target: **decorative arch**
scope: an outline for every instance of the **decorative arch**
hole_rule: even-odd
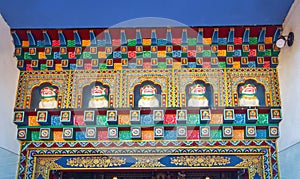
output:
[[[280,98],[278,85],[277,80],[278,82],[278,78],[276,69],[270,69],[266,68],[260,69],[253,69],[249,68],[237,69],[233,68],[231,69],[227,69],[226,73],[226,77],[228,82],[227,86],[231,89],[227,91],[228,93],[228,105],[233,106],[238,106],[238,85],[248,80],[253,80],[257,83],[263,86],[265,90],[264,98],[266,99],[262,101],[265,103],[265,106],[280,106]]]
[[[58,88],[58,95],[57,93],[58,101],[58,108],[70,108],[69,104],[70,98],[65,97],[68,95],[69,91],[69,84],[68,86],[70,75],[70,71],[59,71],[53,72],[55,71],[30,71],[22,72],[19,82],[16,101],[15,106],[16,109],[35,109],[34,104],[32,107],[31,104],[32,92],[34,88],[38,87],[42,84],[44,83],[48,83]]]
[[[90,99],[91,99],[92,95],[91,94],[91,90],[93,87],[98,85],[101,86],[105,87],[107,90],[107,100],[109,100],[110,90],[110,86],[106,83],[104,83],[99,81],[95,81],[89,84],[85,84],[82,89],[82,108],[88,108],[88,104]]]
[[[236,88],[238,95],[238,99],[240,99],[242,95],[241,96],[240,90],[239,90],[241,86],[248,84],[254,85],[255,86],[257,91],[256,94],[257,99],[258,97],[259,102],[259,106],[266,106],[266,86],[262,83],[258,82],[258,80],[252,78],[248,78],[238,83],[237,84],[237,88]]]
[[[146,80],[144,81],[139,82],[141,83],[137,83],[134,87],[134,91],[133,89],[134,95],[134,107],[138,107],[138,102],[141,97],[140,92],[141,87],[143,87],[145,85],[150,85],[154,86],[157,90],[156,98],[157,98],[159,102],[159,106],[163,106],[161,104],[161,99],[162,89],[161,85],[150,80]]]
[[[176,93],[178,97],[178,104],[175,104],[179,107],[186,107],[187,102],[188,98],[186,95],[187,94],[186,89],[187,85],[191,85],[192,84],[196,81],[201,81],[205,83],[210,86],[212,90],[211,92],[211,96],[209,100],[209,105],[210,107],[215,106],[222,106],[226,105],[226,101],[224,93],[225,93],[225,85],[222,85],[225,83],[224,78],[222,78],[224,75],[224,70],[222,69],[213,68],[211,69],[182,69],[174,72],[178,74],[175,78],[175,85],[177,86],[178,92]]]
[[[84,94],[83,91],[84,87],[89,86],[94,82],[99,82],[103,84],[103,86],[105,86],[109,87],[109,107],[119,107],[118,101],[119,101],[121,97],[119,92],[120,86],[121,81],[119,71],[115,71],[108,69],[104,70],[94,70],[84,71],[80,70],[74,71],[72,78],[72,84],[70,90],[72,98],[70,105],[73,108],[83,108],[82,102],[83,98],[82,95]],[[84,99],[88,99],[90,98],[86,98]]]
[[[34,85],[31,91],[31,95],[30,108],[33,109],[39,108],[39,102],[40,102],[42,98],[40,92],[42,88],[43,90],[43,88],[48,86],[49,87],[56,88],[54,89],[58,90],[58,91],[56,98],[57,101],[57,98],[60,92],[60,87],[59,89],[58,85],[55,85],[49,82],[41,82],[41,83]]]

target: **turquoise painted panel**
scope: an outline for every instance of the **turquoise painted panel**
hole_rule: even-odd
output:
[[[32,131],[31,134],[31,140],[35,141],[40,140],[39,137],[39,131]]]
[[[210,132],[211,139],[222,139],[222,130],[212,130],[210,131],[211,133]]]
[[[106,120],[106,115],[97,115],[96,118],[96,124],[102,126],[107,126],[108,124]]]
[[[235,119],[234,123],[237,124],[245,124],[246,116],[245,114],[235,114]]]
[[[268,120],[269,116],[268,114],[260,114],[259,113],[258,118],[257,124],[268,124]]]
[[[265,139],[267,136],[267,131],[264,129],[257,129],[256,131],[257,135],[256,138],[261,139]]]
[[[200,115],[198,114],[188,114],[187,118],[187,122],[186,123],[190,125],[193,124],[195,125],[200,124],[200,120],[198,119],[200,119]]]
[[[120,140],[131,140],[131,132],[129,130],[125,130],[123,131],[119,131],[119,136]]]
[[[86,140],[85,135],[85,133],[81,131],[76,131],[75,134],[75,139],[78,140]]]
[[[175,140],[177,138],[176,133],[178,131],[174,130],[164,130],[164,139],[167,140]]]
[[[62,123],[60,121],[60,116],[51,116],[51,126],[62,126]]]
[[[153,115],[141,115],[141,124],[144,125],[153,125],[154,124],[153,119]]]

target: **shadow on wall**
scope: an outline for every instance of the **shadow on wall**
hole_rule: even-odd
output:
[[[0,159],[1,157],[0,164],[0,173],[1,179],[9,179],[16,178],[16,173],[18,165],[18,160],[19,156],[17,154],[7,150],[0,147]]]
[[[300,147],[300,142],[297,143],[283,150],[278,152],[280,168],[280,171],[281,179],[285,179],[298,178],[297,176],[300,176],[300,151],[299,153]]]

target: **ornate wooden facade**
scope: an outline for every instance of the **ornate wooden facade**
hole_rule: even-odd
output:
[[[52,29],[12,30],[12,34],[16,48],[15,53],[20,71],[19,85],[16,100],[14,121],[18,127],[17,137],[21,142],[20,164],[18,174],[18,178],[49,178],[50,171],[55,170],[115,169],[158,168],[235,169],[246,168],[250,178],[279,178],[276,140],[279,136],[279,123],[282,119],[277,71],[279,49],[273,44],[280,34],[280,26],[256,26],[254,27],[194,27],[99,29],[70,29],[56,30]],[[145,84],[155,88],[158,107],[142,107],[137,104],[142,96],[142,88]],[[95,86],[105,89],[105,98],[108,105],[103,108],[91,108],[88,104],[93,95],[90,91]],[[207,100],[207,106],[189,106],[190,92],[192,84],[205,91],[199,95]],[[241,100],[255,98],[248,91],[255,91],[256,105],[242,105]],[[47,90],[56,92],[54,97],[47,96]],[[41,101],[48,102],[45,108],[41,108]],[[56,105],[48,108],[52,98]]]

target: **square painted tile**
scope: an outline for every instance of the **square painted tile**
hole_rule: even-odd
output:
[[[233,136],[233,127],[231,126],[223,126],[222,129],[223,133],[223,137],[226,138],[232,138]]]
[[[17,139],[20,140],[27,140],[28,138],[28,133],[27,128],[19,128],[17,132]]]
[[[46,140],[50,139],[51,135],[51,131],[50,128],[40,128],[39,139]]]
[[[186,138],[187,134],[187,127],[185,126],[178,126],[177,129],[177,138]]]
[[[110,124],[117,124],[118,122],[118,115],[116,110],[107,110],[106,119],[107,123]]]
[[[157,138],[163,138],[164,136],[164,127],[162,126],[156,126],[158,127],[154,127],[154,137]]]
[[[108,127],[108,138],[111,139],[117,139],[118,137],[118,127]]]
[[[97,132],[96,127],[87,127],[85,133],[85,138],[90,139],[95,139],[97,135]]]
[[[268,129],[268,137],[271,138],[278,138],[279,136],[279,130],[278,126],[269,126]]]
[[[95,121],[95,111],[91,110],[88,110],[84,111],[84,122],[87,124],[93,124]]]
[[[208,126],[200,126],[200,138],[209,138],[210,136],[210,127]]]
[[[256,131],[256,126],[246,126],[245,133],[246,137],[249,138],[255,138],[257,134]]]
[[[63,128],[62,138],[65,139],[73,139],[74,133],[73,132],[73,128]]]
[[[131,134],[131,138],[136,139],[140,139],[141,137],[141,127],[132,127],[130,128]]]

